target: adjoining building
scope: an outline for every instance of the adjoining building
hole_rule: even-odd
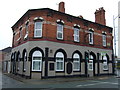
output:
[[[10,70],[11,67],[10,64],[11,66],[11,55],[12,47],[9,47],[5,48],[1,50],[0,51],[0,69],[1,69],[3,73],[10,73],[11,68]]]
[[[85,19],[82,16],[76,17],[65,13],[65,9],[64,2],[60,2],[59,5],[59,9],[58,11],[47,8],[35,9],[28,10],[12,27],[13,33],[13,39],[12,48],[13,46],[11,57],[11,72],[14,74],[22,76],[28,78],[40,78],[61,77],[86,76],[93,77],[91,76],[109,75],[113,75],[114,73],[114,64],[113,47],[113,43],[112,28],[107,26],[106,25],[105,14],[105,10],[102,8],[98,8],[100,9],[95,11],[95,22],[92,22]]]

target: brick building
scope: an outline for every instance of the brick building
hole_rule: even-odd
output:
[[[106,26],[105,14],[105,10],[101,7],[100,9],[95,11],[95,22],[92,22],[85,19],[82,16],[76,17],[65,13],[65,9],[64,2],[60,2],[58,11],[47,8],[35,9],[28,10],[12,27],[13,33],[13,41],[12,46],[13,46],[11,58],[11,71],[14,75],[15,74],[30,78],[38,78],[59,77],[80,76],[89,76],[110,75],[114,74],[114,62],[113,58],[112,29],[111,27]]]
[[[6,48],[5,48],[1,50],[0,51],[0,70],[2,70],[2,72],[7,73],[5,72],[10,73],[10,70],[11,60],[10,56],[11,58],[11,53],[12,47],[8,47]]]

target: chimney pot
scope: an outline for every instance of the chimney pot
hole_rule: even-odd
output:
[[[95,11],[95,22],[103,25],[106,25],[105,12],[104,8],[103,7],[99,8],[99,9]]]
[[[65,13],[65,3],[64,2],[60,2],[59,5],[59,11]]]
[[[80,15],[78,17],[83,19],[83,17],[84,16]]]

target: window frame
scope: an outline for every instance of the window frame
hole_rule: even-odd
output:
[[[42,71],[42,57],[42,52],[37,50],[33,52],[32,56],[32,70],[33,72],[36,71]],[[33,62],[34,63],[35,62],[39,62],[40,63],[38,67],[41,69],[35,69],[33,68],[34,66]],[[41,58],[41,59],[37,60],[34,60],[33,58],[36,58],[34,57],[40,58]],[[37,55],[34,55],[35,54]]]
[[[106,45],[107,43],[107,38],[106,34],[103,34],[102,37],[102,42],[104,47],[108,46]]]
[[[76,42],[80,42],[80,37],[79,33],[80,29],[76,27],[74,27],[74,41]],[[76,39],[77,37],[78,39],[79,40]],[[75,34],[75,32],[76,32],[76,33]],[[77,34],[78,34],[78,35],[77,36]]]
[[[19,72],[20,67],[21,55],[20,53],[18,56],[18,62],[17,69]]]
[[[57,39],[62,40],[63,40],[63,35],[64,25],[60,23],[57,23]],[[62,34],[62,35],[61,39],[58,34],[58,33]],[[59,26],[61,26],[61,30],[59,30]]]
[[[56,59],[55,70],[58,71],[64,71],[64,54],[61,52],[57,52],[56,55]],[[56,62],[62,63],[63,66],[62,69],[59,69],[57,68],[58,64],[57,66],[58,63]],[[62,58],[62,62],[61,60],[56,60],[59,59]]]
[[[89,31],[89,44],[93,45],[94,43],[94,32],[93,31]]]
[[[25,25],[25,34],[24,39],[27,39],[28,35],[29,27],[29,23],[28,21]]]
[[[108,61],[107,56],[103,56],[103,61],[104,59],[103,64],[103,68],[104,72],[106,70],[108,70]],[[104,66],[107,66],[107,68],[104,68]]]
[[[27,62],[27,52],[24,53],[23,63],[24,61],[23,71],[25,72],[27,68],[27,64],[26,66]]]
[[[93,71],[93,59],[94,59],[93,55],[90,55],[90,57],[88,65],[88,69],[89,71]],[[91,70],[90,65],[92,65],[92,69]]]
[[[80,71],[81,67],[80,69],[81,66],[80,65],[80,55],[78,53],[74,53],[73,57],[73,71]],[[75,68],[75,65],[74,65],[76,62],[79,66],[79,68]],[[74,59],[79,59],[77,61]]]
[[[43,28],[43,21],[39,20],[38,20],[34,22],[34,38],[41,38],[42,36],[42,34],[43,30],[42,32]],[[37,24],[37,23],[41,23],[39,24],[41,28],[37,29],[36,30]],[[40,35],[36,35],[37,33],[36,34],[37,31],[41,32]]]
[[[19,31],[20,35],[19,38],[22,38],[22,26],[20,26]]]

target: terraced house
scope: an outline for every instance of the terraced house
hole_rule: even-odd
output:
[[[90,77],[102,75],[113,75],[114,73],[114,67],[113,48],[112,39],[113,41],[112,32],[112,28],[107,26],[106,25],[105,15],[105,11],[103,8],[99,8],[99,9],[95,11],[95,22],[92,22],[85,19],[81,16],[76,17],[65,13],[65,9],[64,2],[60,2],[59,5],[59,9],[58,11],[47,8],[35,9],[28,10],[12,27],[13,33],[13,39],[12,48],[13,46],[11,57],[11,71],[13,74],[20,75],[27,78],[39,78],[62,77],[70,77],[77,76],[81,77],[83,76]]]

